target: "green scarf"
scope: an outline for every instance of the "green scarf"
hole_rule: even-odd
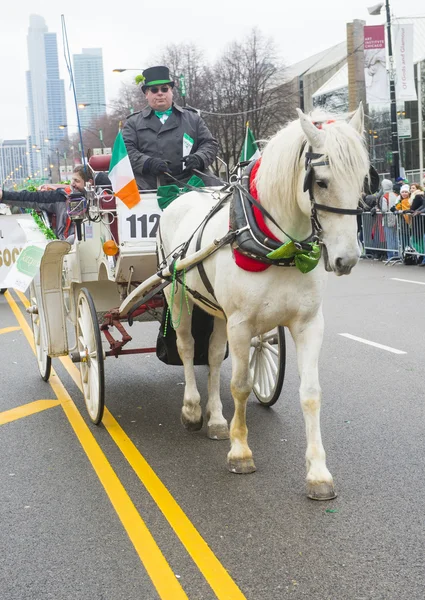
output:
[[[308,273],[316,267],[321,257],[321,248],[317,242],[309,243],[310,250],[298,249],[293,241],[291,240],[268,254],[267,257],[271,259],[294,258],[296,267],[303,273]]]

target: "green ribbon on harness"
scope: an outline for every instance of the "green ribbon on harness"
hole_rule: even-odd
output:
[[[295,266],[304,274],[309,272],[317,266],[321,256],[321,248],[317,242],[309,243],[310,250],[298,249],[293,240],[287,242],[275,250],[267,254],[267,258],[274,259],[287,259],[294,258]]]
[[[158,204],[161,210],[165,210],[166,207],[170,204],[178,197],[182,194],[189,192],[190,190],[189,186],[198,188],[205,187],[204,181],[194,174],[188,181],[186,186],[182,188],[174,184],[170,185],[159,186],[157,190],[157,198]]]

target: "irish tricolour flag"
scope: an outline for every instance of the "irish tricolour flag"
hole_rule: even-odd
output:
[[[115,195],[127,205],[130,209],[140,202],[140,194],[134,176],[121,131],[119,131],[114,143],[110,166],[110,170],[108,175]]]

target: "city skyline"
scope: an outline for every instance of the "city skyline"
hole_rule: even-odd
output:
[[[245,0],[243,5],[217,0],[213,13],[208,6],[199,6],[196,16],[178,15],[169,22],[161,22],[161,35],[155,30],[145,27],[141,35],[142,9],[131,1],[129,7],[131,18],[113,13],[114,6],[110,0],[105,0],[102,10],[96,16],[96,25],[89,19],[82,18],[86,10],[86,2],[76,0],[64,9],[58,8],[58,4],[52,0],[23,0],[8,5],[6,13],[0,21],[0,70],[4,87],[8,92],[2,96],[0,116],[0,139],[20,139],[27,136],[25,71],[29,68],[25,39],[27,32],[29,13],[42,14],[50,31],[58,33],[60,73],[65,80],[65,93],[69,127],[75,130],[77,119],[62,49],[60,12],[65,12],[71,55],[86,47],[102,47],[107,105],[118,97],[121,84],[134,80],[134,71],[115,75],[112,69],[130,67],[141,69],[156,64],[166,46],[180,43],[193,44],[204,53],[206,64],[223,53],[230,42],[242,40],[253,27],[258,27],[262,34],[273,39],[276,45],[276,52],[286,65],[290,65],[343,41],[346,35],[346,23],[359,18],[370,24],[384,23],[384,18],[370,17],[364,4],[352,0],[342,3],[326,0],[319,4],[308,0],[302,5],[292,5],[289,19],[285,5],[275,5],[265,0],[260,12],[253,0]],[[416,0],[391,0],[391,8],[395,16],[415,15],[419,12]],[[218,35],[205,36],[204,27],[199,26],[200,21],[208,23],[208,29]],[[241,20],[241,10],[245,16]]]

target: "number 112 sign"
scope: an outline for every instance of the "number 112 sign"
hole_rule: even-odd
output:
[[[151,197],[142,196],[141,200],[136,206],[131,209],[127,208],[124,203],[117,199],[117,210],[119,234],[120,242],[127,242],[150,241],[155,240],[157,231],[159,224],[161,212],[155,195]]]

